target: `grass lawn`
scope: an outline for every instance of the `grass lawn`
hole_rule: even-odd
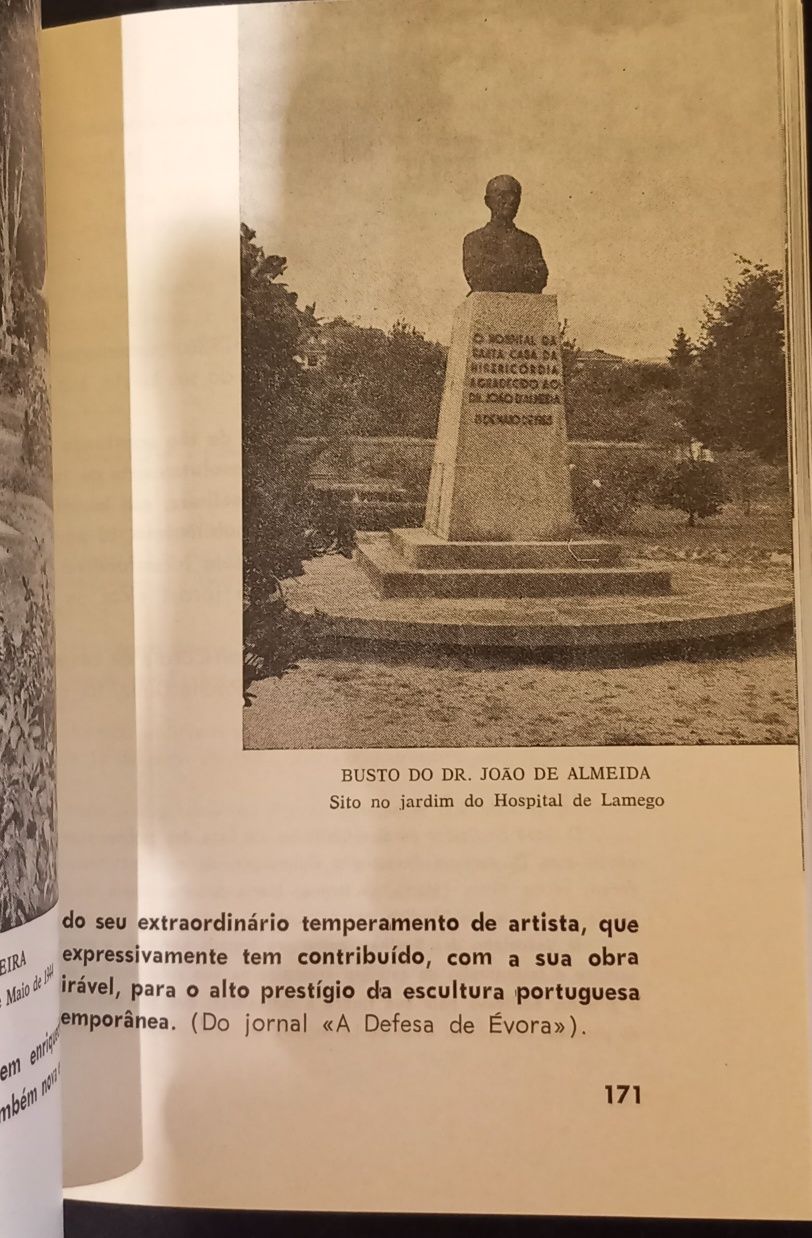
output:
[[[788,641],[772,641],[746,653],[622,664],[521,664],[504,657],[464,657],[458,654],[436,654],[408,661],[341,659],[306,660],[282,679],[254,684],[255,702],[244,711],[244,739],[246,748],[341,748],[433,746],[535,746],[631,744],[755,744],[796,742],[797,725],[794,653]]]

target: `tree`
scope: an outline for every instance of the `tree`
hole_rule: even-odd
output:
[[[328,417],[347,434],[361,435],[434,437],[436,430],[445,372],[446,350],[438,343],[428,340],[420,330],[403,320],[396,321],[388,332],[372,327],[364,327],[339,318],[321,325],[318,335],[324,362],[311,376],[315,415],[320,424]]]
[[[296,451],[294,440],[301,434],[309,403],[308,382],[300,361],[301,350],[317,326],[313,307],[299,308],[297,295],[279,279],[286,269],[286,258],[276,255],[266,256],[252,229],[241,225],[241,295],[243,407],[243,498],[246,605],[261,605],[278,590],[278,579],[299,574],[309,551],[306,485],[310,462],[305,453]]]
[[[18,141],[13,141],[12,126],[7,105],[0,112],[0,356],[10,357],[12,350],[14,319],[14,299],[15,277],[18,261],[17,254],[19,231],[22,214],[22,195],[25,171],[25,152]]]
[[[740,257],[739,279],[727,283],[724,298],[706,309],[696,363],[692,369],[689,427],[696,438],[714,448],[753,451],[770,464],[787,460],[786,380],[784,346],[783,284],[781,272]]]
[[[669,364],[677,370],[684,371],[691,367],[695,359],[697,350],[695,344],[686,334],[684,328],[680,326],[675,336],[668,358]]]
[[[304,560],[334,550],[348,554],[354,536],[341,512],[321,508],[307,486],[313,459],[296,443],[312,412],[312,391],[301,357],[318,328],[314,306],[299,307],[297,295],[280,280],[287,266],[285,257],[265,254],[251,228],[241,225],[241,301],[243,404],[243,596],[245,690],[255,679],[281,675],[294,664],[301,639],[299,618],[286,608],[281,580],[301,573]]]
[[[666,364],[624,361],[613,365],[585,364],[572,373],[567,383],[565,394],[568,433],[571,438],[598,441],[676,441],[684,437],[682,399],[679,374]]]
[[[718,514],[727,501],[722,473],[718,465],[712,461],[690,459],[679,462],[665,474],[658,498],[659,505],[674,507],[687,513],[689,526],[694,527],[697,520]]]
[[[44,303],[41,295],[45,274],[45,257],[41,150],[40,105],[36,5],[35,0],[0,0],[0,356],[8,358],[14,338],[22,338],[31,350],[44,342]]]
[[[567,391],[569,383],[576,370],[580,349],[574,337],[569,334],[569,321],[565,318],[560,324],[562,371],[565,392]]]
[[[245,678],[247,687],[255,679],[282,673],[296,658],[289,636],[289,623],[279,579],[299,573],[307,553],[306,462],[297,459],[290,448],[299,426],[299,411],[305,397],[301,367],[296,360],[299,348],[316,321],[311,310],[298,308],[296,295],[278,280],[286,268],[286,259],[277,255],[266,256],[252,229],[241,225],[241,297],[243,409],[243,509]]]
[[[402,319],[394,323],[387,336],[385,383],[383,411],[391,410],[392,428],[386,432],[418,437],[435,437],[446,370],[446,350],[441,344],[427,339],[422,331]]]

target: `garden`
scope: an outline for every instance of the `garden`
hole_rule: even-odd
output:
[[[542,658],[457,650],[346,650],[345,656],[317,657],[296,615],[285,606],[286,582],[300,575],[308,561],[323,554],[352,555],[355,530],[420,522],[444,373],[444,352],[409,324],[396,323],[389,334],[341,322],[322,324],[282,281],[286,260],[266,257],[249,228],[243,228],[245,745],[250,748],[442,745],[792,743],[797,733],[794,649],[790,632],[699,649],[686,646],[657,655],[600,653]],[[782,276],[743,257],[720,299],[708,302],[697,343],[678,327],[667,360],[592,364],[563,323],[564,365],[574,511],[584,535],[620,540],[632,558],[711,566],[740,580],[792,582],[792,527],[788,477]]]

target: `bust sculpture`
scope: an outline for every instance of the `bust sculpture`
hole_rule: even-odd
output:
[[[463,270],[472,291],[542,293],[547,283],[548,271],[538,240],[532,235],[517,228],[514,223],[521,199],[521,185],[513,176],[500,175],[491,179],[486,186],[485,202],[491,212],[491,222],[465,237],[463,245]]]

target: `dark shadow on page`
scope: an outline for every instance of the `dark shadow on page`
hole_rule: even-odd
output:
[[[151,1208],[68,1202],[65,1206],[65,1238],[171,1238],[289,1238],[412,1238],[417,1233],[422,1238],[800,1238],[811,1231],[807,1222],[769,1222],[567,1217],[460,1216],[456,1215],[262,1212]]]
[[[240,644],[226,649],[218,632],[223,614],[234,611],[236,635],[241,609],[239,533],[232,537],[232,515],[239,512],[239,469],[223,462],[239,443],[239,403],[230,400],[239,360],[224,359],[224,339],[238,326],[239,294],[234,282],[239,263],[239,232],[195,219],[171,252],[170,264],[149,271],[151,320],[134,325],[155,394],[154,407],[139,428],[138,408],[134,408],[136,609],[142,613],[136,636],[150,680],[139,691],[140,726],[139,757],[148,791],[141,806],[139,845],[150,875],[142,877],[140,909],[143,916],[209,916],[262,904],[262,867],[239,843],[240,808],[228,779],[217,775],[217,762],[225,748],[241,748]],[[163,949],[217,949],[229,952],[229,967],[189,967],[166,977],[176,982],[179,1000],[152,1004],[149,1013],[169,1015],[174,1030],[161,1033],[161,1079],[144,1077],[144,1109],[158,1113],[163,1153],[145,1148],[160,1199],[199,1199],[206,1183],[229,1171],[221,1142],[236,1138],[230,1123],[244,1124],[260,1089],[247,1073],[239,1050],[226,1052],[191,1030],[194,1008],[231,1014],[231,1002],[212,1003],[208,989],[237,968],[237,943],[231,934],[150,932],[141,943]],[[233,708],[215,713],[225,675],[233,688]],[[192,981],[200,987],[200,1001],[189,1000],[183,991]],[[223,304],[223,288],[234,289],[233,303]],[[148,493],[148,504],[138,510],[141,491]],[[234,1115],[223,1123],[217,1115],[226,1111]]]
[[[169,0],[44,0],[42,7],[42,23],[45,28],[61,26],[92,20],[118,17],[131,14],[156,12],[169,9],[201,7],[215,5],[237,4],[241,0],[178,0],[174,3]],[[282,0],[261,0],[262,3],[276,3]]]

